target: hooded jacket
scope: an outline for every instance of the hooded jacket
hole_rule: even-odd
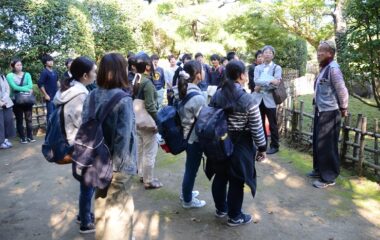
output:
[[[74,145],[74,140],[78,130],[82,122],[82,115],[83,105],[86,98],[89,92],[83,84],[75,80],[73,82],[73,86],[62,93],[60,89],[56,94],[54,100],[54,104],[57,106],[64,104],[64,119],[65,129],[68,141],[70,145]]]
[[[6,79],[1,74],[0,76],[0,109],[5,103],[6,108],[9,108],[13,106],[14,105],[13,102],[10,97],[10,88]]]

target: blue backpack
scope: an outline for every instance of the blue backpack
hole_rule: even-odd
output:
[[[41,149],[42,153],[47,161],[59,164],[67,164],[72,162],[71,158],[71,154],[73,150],[73,147],[69,145],[66,135],[64,117],[64,104],[58,106],[52,113],[47,123],[47,127],[46,131],[45,140],[43,144]]]
[[[233,152],[233,144],[229,135],[228,130],[227,115],[224,110],[225,109],[206,106],[201,109],[201,110],[197,121],[195,125],[195,131],[198,137],[198,140],[207,159],[212,161],[216,163],[220,163],[228,161]]]
[[[197,92],[190,92],[178,105],[178,107],[170,106],[166,106],[161,109],[157,114],[157,122],[158,130],[160,134],[165,141],[166,144],[169,149],[170,153],[176,155],[186,150],[188,140],[194,127],[195,121],[186,139],[183,138],[183,130],[178,112],[179,109],[185,106],[186,103],[193,97],[200,94]]]

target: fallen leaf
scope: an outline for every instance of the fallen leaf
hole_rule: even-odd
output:
[[[191,221],[198,222],[200,222],[200,219],[195,218],[191,218]]]

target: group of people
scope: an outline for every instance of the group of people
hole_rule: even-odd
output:
[[[143,100],[145,109],[152,119],[156,121],[158,111],[162,108],[166,91],[167,104],[176,106],[189,94],[193,92],[197,93],[178,110],[185,139],[188,141],[185,168],[180,196],[183,208],[199,208],[205,206],[206,202],[198,198],[200,192],[193,189],[203,153],[193,126],[202,108],[207,105],[224,109],[228,116],[228,131],[234,145],[234,152],[227,163],[219,165],[207,161],[205,171],[208,176],[214,176],[211,189],[215,205],[215,216],[221,218],[228,216],[227,222],[228,226],[237,226],[251,222],[252,217],[242,211],[244,183],[248,185],[254,198],[256,191],[256,176],[255,161],[260,162],[266,160],[266,154],[273,154],[279,151],[279,137],[276,119],[276,104],[273,99],[272,93],[282,80],[282,67],[272,61],[276,50],[270,46],[266,46],[255,54],[255,61],[247,70],[245,65],[234,52],[227,53],[226,62],[217,54],[210,55],[211,67],[204,62],[204,56],[200,53],[195,54],[195,61],[190,54],[184,54],[178,63],[173,54],[168,57],[169,67],[165,69],[158,66],[159,57],[155,55],[149,56],[144,52],[130,53],[127,58],[117,53],[110,53],[103,56],[98,66],[91,60],[85,57],[80,57],[67,61],[68,70],[58,89],[56,72],[52,70],[53,62],[52,58],[47,57],[43,59],[45,67],[41,74],[38,84],[46,102],[48,116],[54,110],[54,106],[63,105],[65,129],[68,142],[72,145],[80,125],[88,120],[90,112],[89,93],[95,99],[94,108],[97,116],[112,97],[122,90],[130,94],[116,104],[103,123],[104,139],[111,153],[114,174],[105,196],[92,187],[80,182],[79,211],[77,218],[81,233],[96,232],[97,239],[131,239],[133,224],[133,197],[129,190],[132,184],[132,175],[137,174],[145,189],[158,189],[164,185],[154,176],[154,169],[158,147],[157,129],[137,129],[133,104],[134,99]],[[308,176],[320,178],[313,185],[322,188],[332,185],[339,174],[339,157],[337,153],[337,143],[339,135],[340,112],[343,117],[347,114],[348,96],[340,70],[334,59],[335,48],[329,41],[321,43],[318,54],[322,70],[316,81],[315,103],[317,108],[314,130],[314,169]],[[11,144],[8,139],[14,136],[11,125],[12,92],[21,91],[32,91],[32,82],[30,74],[22,72],[21,60],[14,60],[11,64],[13,72],[7,75],[6,81],[0,78],[0,138],[1,146]],[[21,108],[14,105],[18,133],[22,143],[34,142],[31,126],[31,107]],[[269,121],[271,142],[267,150],[268,134],[264,126],[266,117]],[[22,121],[24,113],[27,123],[27,133],[25,137]],[[95,193],[95,216],[91,210],[91,200]],[[245,90],[247,83],[251,93]]]

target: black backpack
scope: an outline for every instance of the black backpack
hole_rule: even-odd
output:
[[[73,176],[79,181],[83,181],[85,185],[95,187],[102,189],[106,188],[110,183],[112,179],[113,167],[110,150],[109,149],[105,142],[103,131],[102,124],[107,116],[113,109],[116,104],[123,98],[131,95],[121,90],[111,98],[102,108],[98,116],[97,117],[95,112],[96,108],[95,103],[96,92],[91,92],[89,98],[89,103],[90,115],[87,121],[81,124],[75,139],[73,154],[72,158],[73,160]]]
[[[45,139],[41,149],[42,153],[47,161],[59,164],[66,164],[71,163],[71,154],[74,148],[68,144],[65,128],[64,113],[64,104],[57,107],[52,113],[49,119],[48,119],[46,132]]]
[[[183,138],[183,130],[180,118],[178,111],[180,108],[184,107],[187,102],[193,97],[200,94],[197,92],[190,92],[178,105],[178,107],[172,106],[166,106],[161,109],[157,114],[157,122],[158,130],[160,134],[165,141],[166,145],[169,149],[170,153],[176,155],[182,152],[187,149],[187,144],[190,136],[194,127],[196,120],[193,124],[190,130],[186,139]]]

